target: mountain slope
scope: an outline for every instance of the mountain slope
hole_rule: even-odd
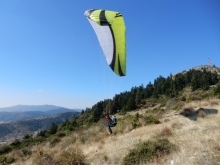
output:
[[[42,130],[46,130],[50,128],[52,123],[59,124],[60,124],[66,120],[68,120],[74,116],[80,115],[79,114],[79,112],[67,112],[58,114],[52,116],[35,118],[23,120],[7,123],[1,123],[0,126],[0,140],[9,142],[8,139],[15,138],[20,139],[26,134],[34,134],[36,130],[37,131]]]
[[[32,148],[32,157],[26,157],[26,161],[24,160],[16,162],[24,165],[37,164],[40,162],[51,163],[56,162],[60,158],[63,163],[72,161],[66,156],[72,154],[72,158],[76,158],[80,158],[80,150],[85,157],[84,162],[91,165],[102,164],[123,164],[123,159],[131,150],[135,148],[143,142],[150,140],[151,141],[155,141],[156,139],[165,138],[167,139],[176,146],[176,150],[167,155],[156,158],[149,162],[143,162],[140,164],[147,164],[156,165],[160,164],[164,165],[176,164],[198,165],[207,164],[218,164],[220,157],[219,146],[220,148],[219,139],[220,134],[219,130],[220,120],[219,121],[220,100],[205,100],[201,102],[196,102],[198,101],[183,104],[185,109],[191,108],[197,110],[202,108],[207,111],[212,110],[217,110],[218,114],[205,114],[205,117],[198,116],[197,120],[191,120],[189,117],[180,115],[180,113],[172,110],[166,111],[160,118],[160,124],[143,125],[135,129],[130,128],[131,123],[124,125],[119,124],[113,128],[114,136],[109,136],[107,128],[103,128],[98,124],[88,129],[85,129],[78,132],[73,132],[71,136],[65,137],[53,147],[48,147],[49,144],[40,145]],[[150,109],[144,109],[138,112],[141,115],[145,115]],[[76,149],[79,156],[75,157],[74,152]],[[137,112],[130,112],[131,115],[135,115]],[[123,118],[123,116],[117,115],[117,118]],[[49,159],[44,159],[49,155]],[[42,156],[38,156],[40,152]],[[146,149],[145,152],[149,152]]]
[[[11,107],[4,108],[0,108],[0,123],[5,122],[10,122],[19,120],[23,120],[29,118],[44,117],[53,115],[61,113],[70,112],[77,112],[80,110],[78,109],[70,109],[56,106],[50,105],[31,106],[23,105],[20,105]]]

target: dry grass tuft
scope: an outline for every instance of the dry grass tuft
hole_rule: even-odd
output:
[[[55,162],[53,158],[53,154],[44,150],[43,148],[39,147],[38,146],[36,150],[34,154],[33,152],[32,160],[32,164],[35,165],[42,165],[55,164]]]
[[[53,147],[58,143],[61,142],[61,138],[59,137],[53,137],[50,143],[50,146]]]
[[[166,127],[165,127],[161,130],[161,134],[160,132],[161,136],[171,136],[172,134],[172,132],[170,128]]]
[[[175,129],[181,129],[182,128],[182,124],[178,122],[175,122],[171,124],[171,127]]]
[[[203,110],[199,110],[198,113],[198,117],[203,118],[207,117],[206,116],[205,112]]]
[[[85,157],[80,148],[72,145],[67,148],[58,152],[57,148],[55,149],[53,149],[47,150],[42,147],[38,147],[32,156],[32,164],[35,165],[51,165],[49,164],[58,165],[68,164],[71,165],[84,165],[85,163]]]
[[[210,106],[217,105],[219,104],[219,101],[217,100],[209,100],[208,102]]]
[[[56,161],[56,164],[59,165],[65,165],[63,164],[70,165],[83,165],[87,164],[85,162],[85,158],[84,154],[83,154],[81,149],[76,147],[70,147],[66,150],[63,150],[60,155]]]
[[[166,127],[164,127],[164,129],[163,127],[161,131],[157,133],[155,137],[158,138],[162,138],[170,136],[174,135],[173,134],[170,128]]]
[[[184,106],[183,110],[192,110],[190,111],[194,110],[195,106],[191,105],[189,105],[185,107]]]
[[[112,129],[114,133],[118,134],[122,134],[130,132],[132,129],[133,131],[133,127],[131,122],[130,121],[122,120],[120,121],[119,119],[117,126],[116,127]],[[109,136],[109,133],[107,133],[107,136]]]
[[[164,119],[164,122],[169,122],[171,120],[169,119]]]
[[[201,105],[204,107],[208,106],[210,104],[207,102],[203,102]]]

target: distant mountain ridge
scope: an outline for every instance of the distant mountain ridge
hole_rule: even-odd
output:
[[[8,107],[4,108],[0,108],[0,123],[3,122],[10,122],[14,121],[27,119],[32,118],[41,117],[45,117],[68,112],[79,113],[80,109],[70,109],[62,107],[50,105],[41,105],[37,106],[31,105],[18,105],[16,106]]]
[[[6,107],[0,108],[0,112],[13,112],[20,111],[18,112],[31,111],[47,111],[61,108],[68,109],[70,108],[60,107],[62,106],[49,105],[45,104],[47,105],[17,105],[9,107]],[[75,111],[79,111],[82,109],[71,109]]]

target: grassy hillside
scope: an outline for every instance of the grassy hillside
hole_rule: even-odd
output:
[[[220,133],[219,131],[220,127],[219,115],[220,105],[220,92],[219,75],[214,70],[214,74],[210,74],[203,68],[203,72],[194,70],[187,73],[179,74],[167,78],[159,77],[154,84],[148,84],[146,88],[142,86],[133,88],[130,91],[122,93],[118,96],[115,107],[120,109],[113,111],[118,120],[117,126],[113,128],[113,136],[109,135],[103,114],[111,107],[109,103],[114,103],[114,99],[101,101],[94,105],[93,107],[81,112],[81,115],[64,122],[58,126],[52,125],[49,130],[38,133],[35,137],[30,135],[24,136],[22,141],[14,141],[10,146],[4,146],[0,148],[0,161],[21,165],[40,165],[55,164],[59,165],[64,164],[120,164],[124,165],[135,164],[149,164],[153,165],[160,164],[164,165],[177,164],[181,165],[185,164],[190,165],[217,165],[220,161],[220,145],[219,141]],[[185,83],[180,87],[176,85]],[[169,94],[168,91],[172,91],[172,95]],[[199,75],[201,79],[197,79]]]
[[[50,164],[74,163],[81,162],[81,164],[127,164],[130,157],[134,163],[146,164],[150,162],[153,165],[160,164],[169,165],[172,161],[176,164],[198,165],[209,164],[211,165],[220,163],[220,145],[219,140],[220,134],[219,130],[220,126],[219,114],[220,106],[220,100],[216,99],[209,99],[211,100],[195,101],[188,103],[184,103],[182,110],[178,111],[170,110],[166,110],[162,112],[152,113],[152,109],[143,109],[136,112],[131,112],[123,116],[117,115],[119,122],[117,126],[113,130],[114,134],[113,136],[109,136],[107,129],[102,126],[102,121],[87,129],[79,130],[74,132],[68,136],[61,138],[55,138],[45,143],[30,148],[31,155],[27,156],[21,151],[15,150],[6,156],[16,158],[16,164],[22,165],[37,164]],[[151,115],[155,116],[154,117],[159,119],[160,123],[146,122],[147,116]],[[52,140],[55,144],[51,146]],[[132,124],[136,121],[136,125]]]

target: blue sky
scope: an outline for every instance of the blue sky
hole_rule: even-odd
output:
[[[114,94],[130,90],[134,86],[145,85],[153,81],[160,75],[164,77],[168,76],[196,66],[208,64],[208,58],[211,58],[213,64],[219,67],[220,63],[220,0],[138,0],[134,1],[122,0],[97,0],[93,1],[77,0],[67,0],[63,1],[57,0],[0,0],[0,107],[14,106],[19,104],[26,105],[38,105],[49,104],[71,108],[83,108],[90,107],[99,101],[109,97],[111,98]],[[89,9],[103,9],[117,11],[123,15],[126,26],[127,48],[127,75],[124,77],[117,77],[110,69],[106,62],[94,31],[83,13]]]

